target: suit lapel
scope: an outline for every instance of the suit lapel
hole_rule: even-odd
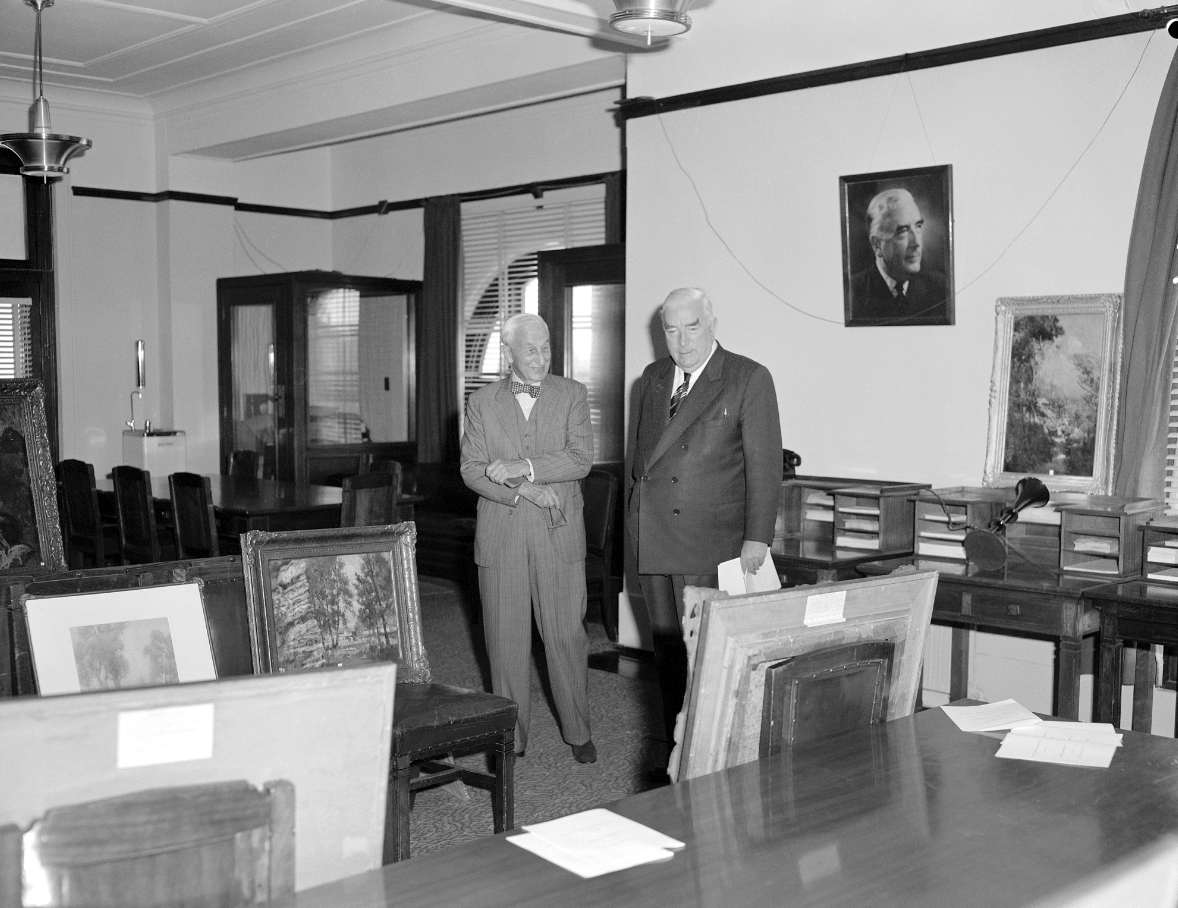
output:
[[[681,402],[675,418],[668,423],[646,463],[648,467],[657,461],[682,435],[700,416],[724,388],[721,378],[725,352],[721,346],[717,346],[703,373],[692,388],[690,392]],[[668,389],[671,379],[667,378],[664,382]],[[673,362],[669,373],[673,376]]]
[[[522,410],[515,398],[510,392],[510,382],[508,378],[502,381],[496,395],[496,407],[499,417],[498,423],[502,428],[506,443],[512,448],[515,460],[521,458],[521,444],[524,431],[524,422]]]

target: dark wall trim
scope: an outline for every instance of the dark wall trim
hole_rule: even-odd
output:
[[[1167,6],[1153,9],[925,51],[709,89],[656,99],[647,96],[619,101],[618,112],[621,119],[631,119],[717,104],[979,60],[1164,28],[1169,19],[1178,16],[1178,6]]]
[[[246,203],[232,197],[173,191],[152,193],[74,186],[72,190],[74,196],[147,202],[180,201],[231,206],[237,211],[294,217],[333,220],[352,217],[384,214],[394,211],[424,208],[426,197],[392,202],[383,200],[373,205],[330,211]],[[480,191],[454,194],[462,201],[482,200],[529,193],[540,199],[545,191],[599,183],[616,172],[611,171],[580,176],[501,187]]]

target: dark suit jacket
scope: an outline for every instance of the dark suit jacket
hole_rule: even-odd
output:
[[[869,268],[854,275],[851,282],[851,319],[856,322],[888,322],[899,320],[904,324],[916,324],[943,323],[948,305],[946,287],[943,277],[935,272],[922,271],[910,277],[904,304],[897,301],[874,263]]]
[[[549,530],[549,537],[558,555],[565,563],[584,560],[586,551],[582,495],[579,480],[589,472],[593,459],[593,436],[585,386],[571,379],[550,375],[541,382],[541,394],[526,421],[506,378],[476,391],[469,400],[461,451],[461,471],[465,484],[479,494],[474,556],[477,565],[497,565],[504,538],[516,530],[511,521],[516,508],[541,510],[522,497],[516,505],[516,491],[488,480],[484,470],[493,460],[531,458],[537,484],[549,484],[557,493],[567,525]]]
[[[782,476],[782,449],[778,405],[771,375],[763,365],[719,347],[670,422],[668,412],[675,366],[669,356],[646,367],[639,383],[636,444],[633,457],[632,487],[628,505],[631,540],[637,545],[638,569],[641,574],[712,574],[720,562],[739,556],[743,540],[772,543]]]

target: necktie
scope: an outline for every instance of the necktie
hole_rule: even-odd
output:
[[[683,398],[688,392],[691,374],[689,373],[684,373],[684,380],[675,390],[670,401],[669,414],[669,419],[673,419]]]
[[[903,284],[897,282],[895,289],[895,299],[900,302],[905,302],[907,298]]]
[[[538,385],[530,385],[512,380],[510,384],[510,392],[513,396],[522,393],[527,393],[533,398],[539,398],[542,388]]]

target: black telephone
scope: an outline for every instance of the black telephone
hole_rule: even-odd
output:
[[[796,468],[801,465],[802,459],[796,452],[788,449],[783,449],[783,479],[793,478],[796,474]]]

